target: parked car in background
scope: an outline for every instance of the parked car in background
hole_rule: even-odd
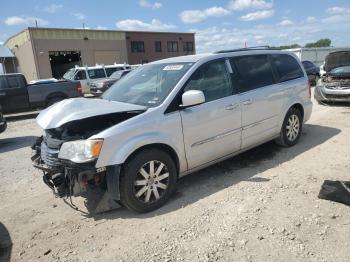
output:
[[[350,51],[349,50],[345,51],[339,51],[330,53],[326,58],[324,66],[325,73],[317,84],[314,94],[315,99],[320,103],[323,102],[328,102],[332,101],[337,102],[350,102]]]
[[[274,50],[260,50],[242,49],[205,54],[176,57],[149,63],[123,77],[102,95],[102,99],[93,99],[81,98],[61,102],[41,112],[36,121],[45,131],[45,135],[37,140],[34,146],[33,165],[44,172],[44,182],[61,197],[78,196],[86,196],[89,203],[91,196],[102,196],[100,203],[95,198],[93,202],[97,204],[96,210],[105,211],[118,201],[128,208],[137,212],[146,212],[156,209],[165,203],[174,191],[178,178],[233,156],[261,144],[274,139],[281,145],[288,147],[296,144],[301,136],[303,124],[310,118],[312,108],[310,88],[307,77],[298,58],[293,53]],[[96,194],[102,190],[103,194]]]
[[[28,84],[23,74],[4,74],[0,76],[0,104],[4,113],[17,112],[46,107],[64,99],[82,96],[80,81],[61,81],[45,83]]]
[[[5,117],[4,117],[2,112],[2,108],[0,105],[0,133],[4,132],[5,131],[7,127],[7,123]]]
[[[131,70],[132,69],[125,69],[127,70],[123,70],[117,71],[113,73],[107,78],[102,79],[91,82],[90,87],[90,92],[95,96],[99,96],[101,95],[116,82],[124,76],[128,74]]]
[[[307,74],[309,79],[310,84],[313,86],[315,86],[320,76],[320,68],[310,61],[302,61],[302,63]]]
[[[103,79],[110,76],[110,75],[116,71],[128,69],[130,69],[130,65],[126,64],[115,64],[111,65],[98,65],[90,67],[76,67],[69,70],[64,74],[63,79],[80,81],[82,87],[82,91],[85,95],[90,93],[90,86],[91,82],[99,79]]]

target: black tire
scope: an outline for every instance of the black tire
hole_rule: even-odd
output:
[[[49,99],[48,98],[47,107],[48,107],[52,105],[65,99],[65,97],[53,97]]]
[[[120,200],[122,204],[130,210],[141,213],[149,212],[159,208],[166,203],[176,188],[177,176],[177,170],[173,159],[165,152],[159,149],[149,149],[147,150],[143,150],[137,153],[123,165],[120,181]],[[168,172],[169,176],[158,182],[155,177],[152,181],[146,179],[141,173],[141,167],[151,175],[151,162],[155,162],[153,163],[155,174],[163,163],[164,164],[158,177],[165,176]],[[135,181],[148,181],[148,185],[135,185]],[[145,187],[149,188],[139,197],[136,194],[141,192]],[[166,189],[159,188],[160,184],[167,185]],[[157,200],[154,190],[157,190],[159,198]],[[150,195],[147,202],[148,191],[151,191]]]
[[[294,108],[290,108],[286,115],[281,129],[279,138],[277,140],[276,138],[276,143],[282,146],[286,147],[290,147],[296,145],[302,133],[303,119],[299,110],[293,107]],[[292,119],[295,119],[295,116],[298,120],[298,132],[293,132],[295,133],[295,137],[291,135],[291,134],[287,132],[289,131]]]

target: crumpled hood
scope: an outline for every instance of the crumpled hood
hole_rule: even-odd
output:
[[[343,66],[350,66],[350,50],[346,51],[338,51],[328,54],[325,60],[324,70],[327,72],[329,72],[335,68]]]
[[[66,123],[73,121],[87,118],[95,116],[104,115],[113,113],[133,111],[145,111],[147,107],[131,104],[106,100],[102,99],[82,98],[73,98],[71,99],[67,99],[57,103],[46,109],[41,112],[36,119],[37,123],[44,129],[48,129],[55,128],[59,127]]]

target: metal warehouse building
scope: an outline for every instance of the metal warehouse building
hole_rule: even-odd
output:
[[[48,78],[54,77],[59,78],[69,69],[76,65],[83,66],[91,66],[97,64],[106,64],[121,63],[138,64],[145,63],[165,58],[184,55],[195,54],[195,40],[194,33],[150,32],[99,30],[47,28],[32,28],[30,27],[9,38],[4,44],[12,51],[16,58],[16,63],[17,71],[22,72],[28,80]]]

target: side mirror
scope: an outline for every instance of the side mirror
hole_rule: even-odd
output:
[[[182,107],[187,107],[189,106],[201,104],[205,102],[205,97],[203,92],[199,90],[190,90],[183,93],[182,98]]]

